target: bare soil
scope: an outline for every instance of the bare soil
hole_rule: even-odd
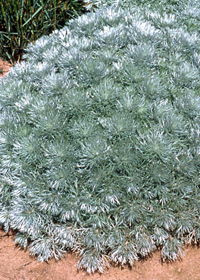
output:
[[[11,66],[11,64],[5,61],[0,58],[0,78],[6,75],[8,72]]]
[[[134,279],[143,280],[200,280],[200,249],[196,246],[189,246],[184,248],[185,254],[180,261],[178,261],[171,263],[162,263],[161,260],[159,251],[154,252],[150,257],[144,260],[137,261],[133,267],[131,268],[127,266],[123,267],[116,267],[112,266],[102,274],[96,273],[92,275],[88,275],[84,270],[77,271],[77,263],[79,258],[75,254],[67,253],[61,260],[57,261],[53,259],[48,262],[40,263],[38,262],[36,257],[31,257],[28,250],[24,251],[14,243],[15,233],[11,231],[7,234],[0,228],[0,280],[136,280]],[[0,59],[0,77],[4,77],[11,67],[10,64]]]
[[[78,255],[67,253],[63,258],[58,261],[53,259],[48,262],[39,263],[36,257],[31,257],[28,250],[24,251],[14,243],[15,234],[11,231],[7,234],[2,230],[0,230],[0,280],[59,280],[132,280],[136,279],[141,280],[200,280],[200,248],[189,246],[185,248],[185,256],[182,257],[182,260],[171,263],[162,263],[161,260],[159,251],[155,252],[148,259],[137,261],[133,267],[131,268],[127,266],[123,267],[116,267],[112,266],[105,270],[104,274],[95,273],[89,276],[85,271],[77,270]]]

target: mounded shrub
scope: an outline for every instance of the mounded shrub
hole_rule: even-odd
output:
[[[97,270],[101,271],[110,263],[133,265],[134,261],[149,254],[157,248],[161,248],[161,256],[163,260],[176,260],[182,254],[182,245],[190,243],[199,243],[200,233],[200,196],[199,187],[200,147],[199,143],[200,125],[200,35],[194,27],[198,20],[198,10],[194,8],[195,13],[186,13],[184,6],[174,14],[165,14],[131,6],[123,8],[116,4],[70,21],[63,30],[41,38],[29,46],[24,57],[26,61],[16,65],[0,83],[1,98],[0,161],[1,170],[0,177],[0,223],[7,232],[9,228],[17,230],[16,243],[25,248],[29,246],[31,255],[37,255],[39,261],[48,261],[51,257],[60,258],[64,252],[71,250],[80,254],[79,268],[84,268],[90,273]]]
[[[142,8],[142,7],[146,8],[150,10],[159,11],[159,13],[165,12],[170,13],[183,12],[182,17],[184,13],[187,16],[192,14],[193,16],[193,21],[194,19],[194,15],[199,16],[199,12],[200,4],[198,0],[83,0],[83,1],[86,5],[86,9],[90,11],[95,10],[98,8],[112,6],[110,5],[115,4],[121,7],[126,8],[133,7],[133,6]]]

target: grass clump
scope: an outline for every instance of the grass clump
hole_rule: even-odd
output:
[[[66,1],[50,0],[13,0],[8,1],[6,0],[0,0],[0,52],[2,57],[13,64],[17,61],[21,60],[24,50],[27,46],[28,43],[33,42],[43,35],[48,35],[54,30],[60,29],[64,27],[66,21],[87,12],[85,7],[89,6],[81,0],[70,0]]]

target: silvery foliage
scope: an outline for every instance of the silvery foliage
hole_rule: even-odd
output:
[[[194,14],[199,15],[199,10],[200,4],[198,0],[155,0],[151,1],[147,0],[83,0],[85,7],[88,11],[92,11],[92,10],[97,8],[108,7],[112,5],[121,6],[119,7],[127,8],[135,6],[146,7],[152,9],[157,10],[161,9],[161,11],[165,10],[166,11],[175,12],[178,10],[182,12],[187,15],[190,14],[190,15]]]
[[[199,142],[200,128],[200,35],[195,28],[199,25],[198,10],[194,13],[186,14],[184,8],[170,14],[157,12],[135,6],[127,8],[115,4],[70,21],[64,28],[40,39],[28,46],[23,62],[16,64],[5,78],[0,81],[1,126],[0,137],[0,181],[0,222],[7,232],[9,228],[18,230],[16,242],[25,248],[29,245],[31,255],[37,255],[39,261],[46,261],[53,257],[60,258],[64,252],[71,250],[80,254],[78,267],[86,269],[90,273],[98,270],[102,272],[105,267],[112,263],[133,265],[138,258],[146,256],[158,247],[162,248],[161,255],[163,259],[176,260],[182,252],[182,245],[193,242],[199,243],[200,231],[199,210],[200,200],[199,186],[200,148]]]

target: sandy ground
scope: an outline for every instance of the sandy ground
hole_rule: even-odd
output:
[[[7,234],[0,228],[0,280],[136,280],[134,279],[143,280],[200,280],[200,250],[197,246],[193,247],[191,246],[185,247],[185,256],[183,256],[182,260],[172,263],[161,263],[160,252],[155,252],[148,259],[137,261],[132,268],[125,266],[124,268],[112,266],[102,274],[96,273],[92,275],[88,275],[85,271],[78,271],[77,268],[78,257],[74,254],[66,254],[60,261],[51,260],[47,263],[39,263],[35,257],[30,257],[29,252],[21,249],[15,245],[14,240],[15,233],[11,231]],[[10,64],[0,59],[0,77],[4,77],[11,67]]]
[[[0,77],[2,77],[6,75],[9,70],[11,66],[11,64],[5,61],[0,58]]]
[[[14,233],[10,231],[7,235],[3,230],[0,230],[0,280],[8,280],[12,279],[19,280],[92,280],[132,280],[136,279],[141,280],[195,280],[200,279],[200,248],[190,246],[185,249],[185,256],[183,256],[182,260],[172,263],[162,263],[160,257],[160,252],[153,253],[152,256],[145,260],[137,261],[132,268],[125,266],[124,268],[112,266],[102,274],[96,273],[92,275],[88,275],[85,271],[78,271],[77,268],[78,257],[73,254],[66,254],[60,261],[51,260],[47,263],[39,263],[35,257],[30,257],[29,251],[24,251],[14,244]]]

